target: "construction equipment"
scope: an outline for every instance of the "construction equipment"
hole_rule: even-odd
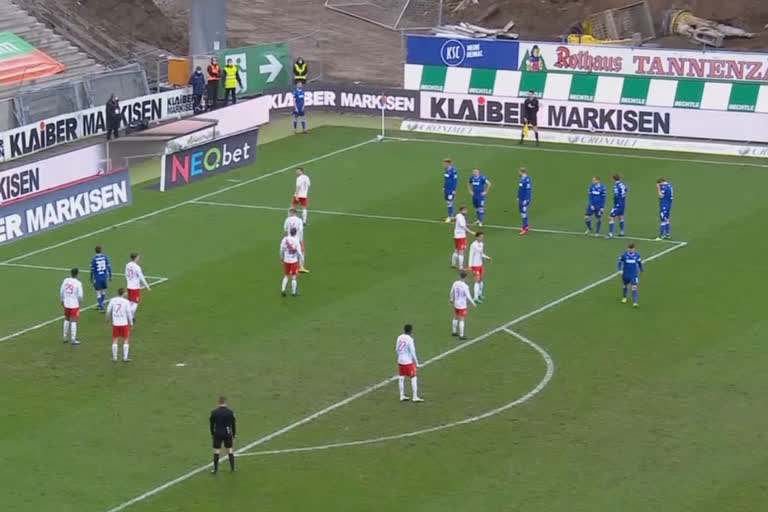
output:
[[[664,12],[663,23],[663,28],[666,33],[670,35],[682,35],[707,46],[714,47],[722,47],[726,38],[730,37],[753,38],[755,34],[733,26],[723,24],[718,22],[697,17],[689,10],[669,10]]]

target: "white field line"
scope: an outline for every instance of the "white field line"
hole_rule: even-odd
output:
[[[411,222],[435,224],[445,224],[445,222],[440,220],[418,218],[410,217],[381,215],[334,211],[328,211],[311,209],[311,213],[316,214],[352,217],[381,220]],[[198,200],[194,204],[248,209],[283,211],[287,212],[288,208],[282,207],[222,202]],[[584,231],[576,231],[536,228],[531,228],[531,232],[566,235],[577,235],[585,238]],[[670,240],[656,240],[651,238],[635,237],[628,236],[623,238],[629,240],[652,242],[660,242],[670,244],[677,244],[681,242]],[[519,230],[520,226],[509,226],[489,224],[484,224],[482,228],[489,228],[507,230]]]
[[[484,413],[463,419],[410,432],[361,440],[302,447],[261,451],[244,453],[239,456],[250,456],[273,455],[303,452],[311,452],[346,447],[366,445],[414,437],[452,428],[483,420],[522,404],[533,398],[543,390],[553,378],[555,367],[554,360],[548,352],[535,342],[516,332],[509,329],[503,329],[523,343],[529,346],[539,353],[546,363],[546,372],[535,388],[515,400]]]
[[[51,319],[23,329],[8,335],[0,337],[0,343],[2,343],[30,332],[40,329],[49,325],[63,320],[65,316],[61,315]],[[150,282],[150,286],[154,286],[159,285],[168,281],[168,278],[155,278],[155,281]],[[95,308],[99,305],[96,303],[80,308],[81,311],[87,311]]]
[[[432,364],[452,354],[465,349],[478,343],[499,332],[504,331],[516,324],[559,305],[596,287],[617,278],[615,272],[590,284],[552,301],[511,321],[437,355],[422,363],[422,367]],[[366,396],[398,379],[395,375],[360,391],[275,431],[251,442],[236,451],[238,455],[248,452],[252,449],[329,413],[357,399]],[[207,463],[141,494],[110,509],[106,512],[118,512],[158,494],[212,467],[212,463]],[[650,262],[687,245],[687,242],[680,242],[657,253],[647,258],[645,262]]]
[[[213,191],[194,198],[177,203],[171,205],[127,220],[119,222],[103,228],[48,246],[8,259],[2,262],[4,264],[15,262],[37,254],[58,248],[105,232],[120,227],[170,211],[185,205],[217,195],[288,171],[300,166],[305,165],[355,149],[371,143],[374,139],[356,144],[315,157],[238,183]]]
[[[546,147],[540,147],[522,146],[516,143],[511,142],[508,144],[472,142],[468,141],[421,138],[393,137],[387,136],[385,140],[390,139],[402,142],[420,142],[485,147],[503,148],[513,150],[518,150],[542,152],[564,153],[594,156],[655,160],[675,162],[675,161],[692,163],[718,165],[737,166],[764,168],[768,168],[768,164],[762,164],[747,162],[722,161],[701,159],[685,158],[679,158],[629,153],[614,153],[583,150],[561,149]]]
[[[40,265],[27,264],[13,263],[0,263],[0,266],[14,267],[32,269],[47,270],[60,271],[64,271],[69,272],[72,268],[63,267],[59,267]],[[163,277],[157,276],[153,276],[145,275],[146,279],[159,280],[166,280],[168,279]],[[125,274],[121,273],[113,272],[112,276],[124,276]],[[86,267],[78,267],[81,268],[88,268]]]

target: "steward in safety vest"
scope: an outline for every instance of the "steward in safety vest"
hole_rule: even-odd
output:
[[[308,66],[302,57],[296,59],[294,66],[294,83],[300,82],[305,83],[307,82],[308,72]]]
[[[227,60],[227,64],[223,70],[225,94],[225,107],[228,103],[229,98],[231,95],[233,104],[236,103],[236,90],[239,85],[242,89],[242,82],[239,73],[239,65],[234,65],[231,58]]]
[[[209,110],[216,107],[219,85],[221,75],[217,57],[212,57],[210,63],[207,68],[207,94],[206,103]]]

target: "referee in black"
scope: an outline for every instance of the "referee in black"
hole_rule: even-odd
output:
[[[210,432],[212,437],[213,447],[213,466],[212,473],[217,474],[219,465],[220,451],[222,444],[227,448],[231,472],[235,472],[235,457],[233,449],[233,444],[236,434],[236,420],[234,412],[227,406],[227,398],[221,395],[218,400],[218,407],[212,410],[210,416]]]
[[[535,134],[536,146],[539,146],[539,133],[538,129],[537,116],[539,109],[539,102],[534,91],[529,91],[528,96],[524,102],[523,107],[523,123],[533,128]],[[521,133],[520,144],[523,144],[525,136],[525,129]]]

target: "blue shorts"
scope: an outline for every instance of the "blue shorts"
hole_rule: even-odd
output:
[[[305,112],[303,108],[302,109],[296,110],[293,111],[293,116],[296,117],[305,117]]]
[[[485,204],[485,197],[483,196],[473,196],[472,203],[473,201],[473,207],[476,209],[483,208]]]
[[[452,201],[454,200],[456,191],[455,190],[451,191],[447,190],[444,190],[444,197],[446,201]]]
[[[638,285],[639,283],[639,276],[629,277],[631,276],[623,276],[623,283],[625,286],[628,285]]]
[[[599,218],[602,217],[604,210],[600,211],[602,210],[598,207],[596,205],[592,210],[592,205],[588,205],[585,211],[585,216],[591,216],[593,215]]]
[[[623,216],[625,212],[625,205],[621,204],[623,205],[614,205],[610,213],[610,216],[613,217]]]
[[[521,213],[527,213],[528,209],[530,205],[530,200],[526,205],[524,201],[519,199],[518,201],[519,211]]]
[[[97,291],[106,290],[108,287],[108,282],[106,278],[98,278],[94,280],[93,285],[95,290]]]
[[[671,205],[666,205],[660,207],[659,215],[661,220],[665,221],[669,219],[671,211]]]

